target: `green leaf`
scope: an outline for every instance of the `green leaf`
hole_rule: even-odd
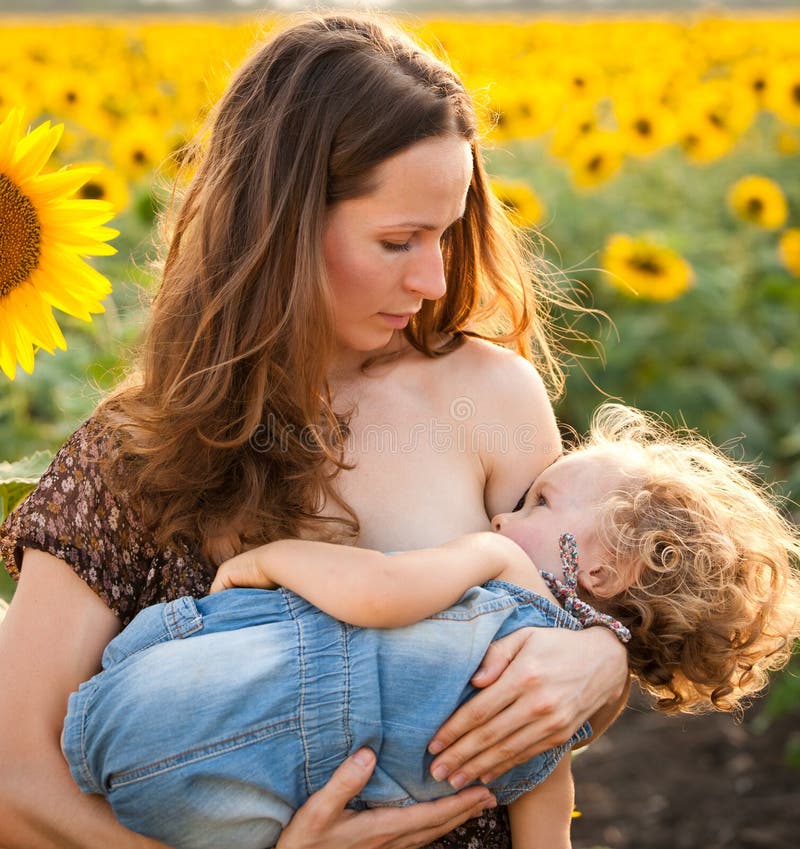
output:
[[[38,451],[31,455],[12,462],[0,462],[0,522],[4,519],[14,508],[36,485],[39,479],[52,461],[52,454],[47,451]]]

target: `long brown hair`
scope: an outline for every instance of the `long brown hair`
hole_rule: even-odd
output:
[[[408,342],[431,357],[448,353],[471,334],[506,344],[535,362],[554,388],[559,388],[560,370],[548,342],[543,306],[517,238],[490,191],[477,142],[476,117],[470,97],[452,70],[377,16],[305,15],[261,46],[235,75],[212,115],[198,166],[177,212],[138,372],[103,405],[106,423],[116,432],[126,459],[124,487],[140,503],[145,522],[163,543],[178,537],[205,542],[223,528],[238,528],[251,544],[284,536],[327,535],[319,513],[325,503],[339,503],[352,519],[334,529],[357,535],[356,516],[337,497],[331,480],[343,466],[342,423],[331,407],[326,378],[334,343],[334,327],[321,245],[326,212],[336,202],[368,194],[374,167],[418,141],[451,133],[471,142],[474,167],[464,218],[448,232],[443,247],[448,293],[437,303],[428,302],[406,331]]]

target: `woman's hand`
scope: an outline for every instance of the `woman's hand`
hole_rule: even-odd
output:
[[[227,589],[238,587],[247,587],[272,590],[278,586],[270,577],[267,572],[268,553],[269,544],[245,551],[227,560],[220,565],[209,591],[212,594]]]
[[[485,787],[474,786],[450,797],[402,808],[379,808],[358,812],[344,808],[347,802],[361,791],[368,781],[375,765],[375,755],[368,749],[361,749],[341,764],[326,785],[311,797],[297,812],[279,838],[276,849],[388,849],[417,849],[448,833],[464,822],[496,804],[494,798]]]
[[[623,706],[628,676],[626,651],[606,628],[594,627],[581,631],[535,628],[521,629],[493,643],[472,680],[474,685],[485,689],[461,707],[439,730],[429,746],[430,753],[437,754],[430,771],[437,780],[447,779],[456,790],[478,778],[487,782],[543,751],[568,740],[585,719],[592,718],[595,736],[605,729]]]

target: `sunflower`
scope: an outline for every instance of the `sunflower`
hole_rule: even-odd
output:
[[[134,181],[146,176],[150,177],[155,170],[162,166],[169,152],[164,136],[164,127],[152,118],[139,117],[123,124],[111,141],[111,150],[112,160],[123,175]]]
[[[522,228],[531,228],[541,221],[545,213],[545,208],[543,203],[527,183],[520,181],[504,180],[493,178],[491,182],[493,192],[502,205],[508,216],[515,225]]]
[[[694,280],[694,273],[690,264],[677,253],[646,238],[635,238],[625,234],[616,234],[609,237],[604,248],[602,259],[603,267],[608,274],[610,281],[615,287],[632,296],[655,301],[667,301],[675,299],[686,291]]]
[[[95,171],[77,191],[77,197],[87,199],[96,199],[109,202],[116,212],[121,212],[127,207],[130,201],[130,194],[127,182],[120,176],[118,172],[100,162],[85,163]]]
[[[677,124],[674,112],[656,101],[643,101],[631,99],[615,101],[614,107],[625,150],[630,154],[640,157],[650,156],[675,141],[677,133]]]
[[[776,150],[781,154],[785,156],[793,156],[800,153],[800,133],[796,130],[783,128],[777,134],[775,144]]]
[[[745,89],[755,98],[759,108],[767,106],[776,59],[761,55],[745,59],[733,65],[731,74],[734,82]]]
[[[608,181],[618,173],[624,163],[624,152],[621,135],[610,131],[600,130],[589,134],[577,141],[570,152],[568,159],[571,170],[573,182],[581,189],[593,189]]]
[[[13,109],[0,126],[0,368],[11,379],[15,378],[17,361],[28,374],[33,370],[35,349],[42,348],[52,353],[56,347],[66,349],[66,343],[52,312],[53,307],[89,322],[91,314],[104,311],[101,301],[111,290],[108,280],[82,260],[81,256],[113,254],[116,250],[105,242],[119,234],[115,230],[102,226],[114,214],[111,205],[99,200],[76,199],[72,196],[94,174],[94,169],[76,168],[45,174],[40,173],[59,141],[62,125],[51,127],[49,120],[22,137],[22,114]]]
[[[19,82],[18,76],[8,71],[0,72],[0,113],[4,114],[13,107],[18,104],[26,103],[28,99],[26,95],[24,87]]]
[[[572,102],[576,99],[584,99],[590,102],[594,102],[602,96],[606,87],[605,73],[602,67],[592,60],[585,57],[586,56],[573,55],[563,57],[555,71],[555,76],[565,87],[564,98],[567,102]]]
[[[788,205],[781,187],[771,179],[757,175],[748,175],[737,181],[730,189],[727,197],[729,208],[739,218],[764,229],[778,229],[784,224],[788,215]]]
[[[586,101],[578,101],[565,106],[554,125],[554,131],[550,146],[551,153],[557,158],[566,159],[579,142],[599,131],[599,123],[594,104]]]
[[[506,87],[495,94],[490,108],[492,117],[491,135],[497,141],[519,138],[534,138],[544,133],[555,121],[557,110],[557,102],[554,97],[548,95],[546,84],[535,90],[527,86],[514,85]]]
[[[782,233],[779,240],[779,253],[784,265],[791,274],[800,278],[800,228],[789,228]]]
[[[791,125],[800,125],[800,61],[787,64],[775,71],[768,93],[767,102],[771,109],[782,119]]]
[[[684,123],[678,133],[678,140],[687,157],[691,162],[702,165],[718,160],[729,154],[735,144],[736,139],[728,131],[721,129],[713,123],[705,119],[699,119],[695,123],[689,124]]]

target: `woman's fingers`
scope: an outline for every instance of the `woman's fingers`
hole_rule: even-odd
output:
[[[487,660],[493,669],[508,661],[508,665],[499,678],[460,708],[438,731],[429,747],[436,756],[431,766],[431,774],[439,780],[447,780],[457,789],[477,779],[501,775],[504,770],[569,739],[582,720],[579,694],[584,690],[584,681],[561,669],[553,670],[547,656],[552,647],[546,646],[545,657],[540,657],[542,645],[534,645],[555,632],[543,630],[533,640],[528,633],[524,639],[498,641],[494,655]]]
[[[448,780],[454,788],[458,789],[477,779],[483,780],[489,775],[495,777],[503,773],[502,765],[512,766],[522,762],[570,737],[569,733],[563,738],[564,731],[551,713],[534,719],[525,703],[516,702],[490,720],[466,734],[432,762],[431,773],[439,780]]]
[[[346,809],[345,805],[365,787],[375,766],[375,755],[370,749],[361,749],[342,763],[333,774],[326,785],[310,797],[281,834],[277,849],[338,849],[345,845],[349,849],[417,849],[448,833],[468,819],[495,805],[495,799],[486,788],[478,786],[469,788],[461,793],[432,802],[422,803],[402,808],[380,808],[359,812]]]
[[[318,791],[311,796],[303,809],[307,813],[309,827],[323,829],[340,818],[348,802],[358,794],[366,785],[374,769],[376,761],[375,755],[369,748],[362,748],[349,757],[336,769],[327,783]]]
[[[488,735],[485,739],[481,734],[474,738],[476,745],[492,744],[500,732],[494,732],[483,726],[520,697],[519,688],[513,680],[514,672],[508,667],[525,644],[527,633],[533,629],[521,629],[492,644],[484,657],[484,661],[472,680],[473,685],[487,688],[460,707],[437,731],[428,748],[431,754],[437,754],[450,747],[470,732],[476,729]],[[507,669],[508,673],[503,678],[502,686],[492,686]],[[485,667],[485,675],[480,674]]]
[[[408,835],[403,835],[381,849],[418,849],[449,833],[469,819],[479,816],[483,811],[496,806],[496,801],[483,787],[473,787],[453,796],[427,803],[423,803],[401,810],[416,813],[418,809],[431,807],[429,811],[423,811],[425,817],[429,818],[435,806],[435,824],[425,827],[414,835],[413,842],[408,842]]]
[[[491,644],[482,661],[471,680],[472,685],[480,688],[488,686],[496,681],[508,667],[521,648],[525,643],[529,629],[519,629]]]
[[[490,746],[475,756],[454,767],[448,779],[453,787],[457,788],[477,779],[486,784],[502,775],[514,766],[530,759],[547,749],[560,745],[564,741],[560,730],[548,736],[547,731],[548,725],[538,725],[534,723],[498,740],[494,745]]]

